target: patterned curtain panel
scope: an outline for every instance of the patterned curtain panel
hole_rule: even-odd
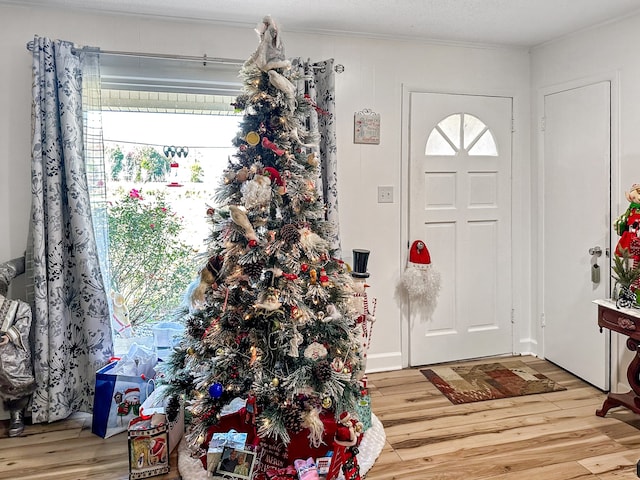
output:
[[[298,94],[303,94],[310,107],[306,125],[311,136],[319,139],[320,177],[318,184],[318,190],[322,195],[327,208],[326,215],[326,220],[333,224],[335,230],[330,235],[331,247],[335,257],[342,258],[339,227],[337,171],[337,148],[335,118],[335,82],[334,59],[313,63],[296,58],[292,60],[292,66],[298,78],[297,84]]]
[[[34,422],[49,422],[65,418],[75,411],[92,411],[95,370],[105,364],[113,354],[108,301],[97,256],[83,153],[82,64],[71,43],[36,37],[33,44],[32,167],[32,198],[31,241],[34,285],[33,328],[34,371],[37,385],[33,400],[32,417]]]

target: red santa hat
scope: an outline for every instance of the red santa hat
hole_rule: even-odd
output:
[[[416,240],[412,244],[409,255],[409,262],[416,264],[431,264],[431,257],[429,251],[424,242],[420,240]]]
[[[412,244],[409,253],[406,270],[401,274],[400,283],[412,304],[422,306],[426,314],[426,319],[430,317],[435,309],[440,288],[441,281],[439,272],[435,270],[432,264],[431,255],[424,241],[420,240],[415,240]]]
[[[140,389],[136,387],[132,387],[134,388],[129,388],[125,390],[124,394],[124,398],[126,399],[130,399],[132,397],[138,397],[139,399],[140,393]]]
[[[162,454],[165,447],[165,440],[161,438],[155,438],[150,450],[152,455],[155,457],[161,457]]]

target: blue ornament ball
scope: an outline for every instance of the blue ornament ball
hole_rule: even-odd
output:
[[[222,384],[218,383],[215,383],[210,386],[208,390],[211,397],[213,398],[217,398],[221,397],[223,392],[223,388]]]

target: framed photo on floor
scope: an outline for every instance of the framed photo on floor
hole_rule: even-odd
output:
[[[229,447],[225,447],[223,451],[221,459],[216,470],[216,473],[230,479],[245,480],[249,480],[251,479],[256,460],[256,456],[255,452],[239,449]]]

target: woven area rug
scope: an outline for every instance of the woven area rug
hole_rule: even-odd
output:
[[[520,361],[504,361],[504,362],[466,366],[442,366],[421,370],[421,373],[439,389],[453,404],[459,404],[526,395],[566,390],[566,388],[556,383],[544,375]]]

